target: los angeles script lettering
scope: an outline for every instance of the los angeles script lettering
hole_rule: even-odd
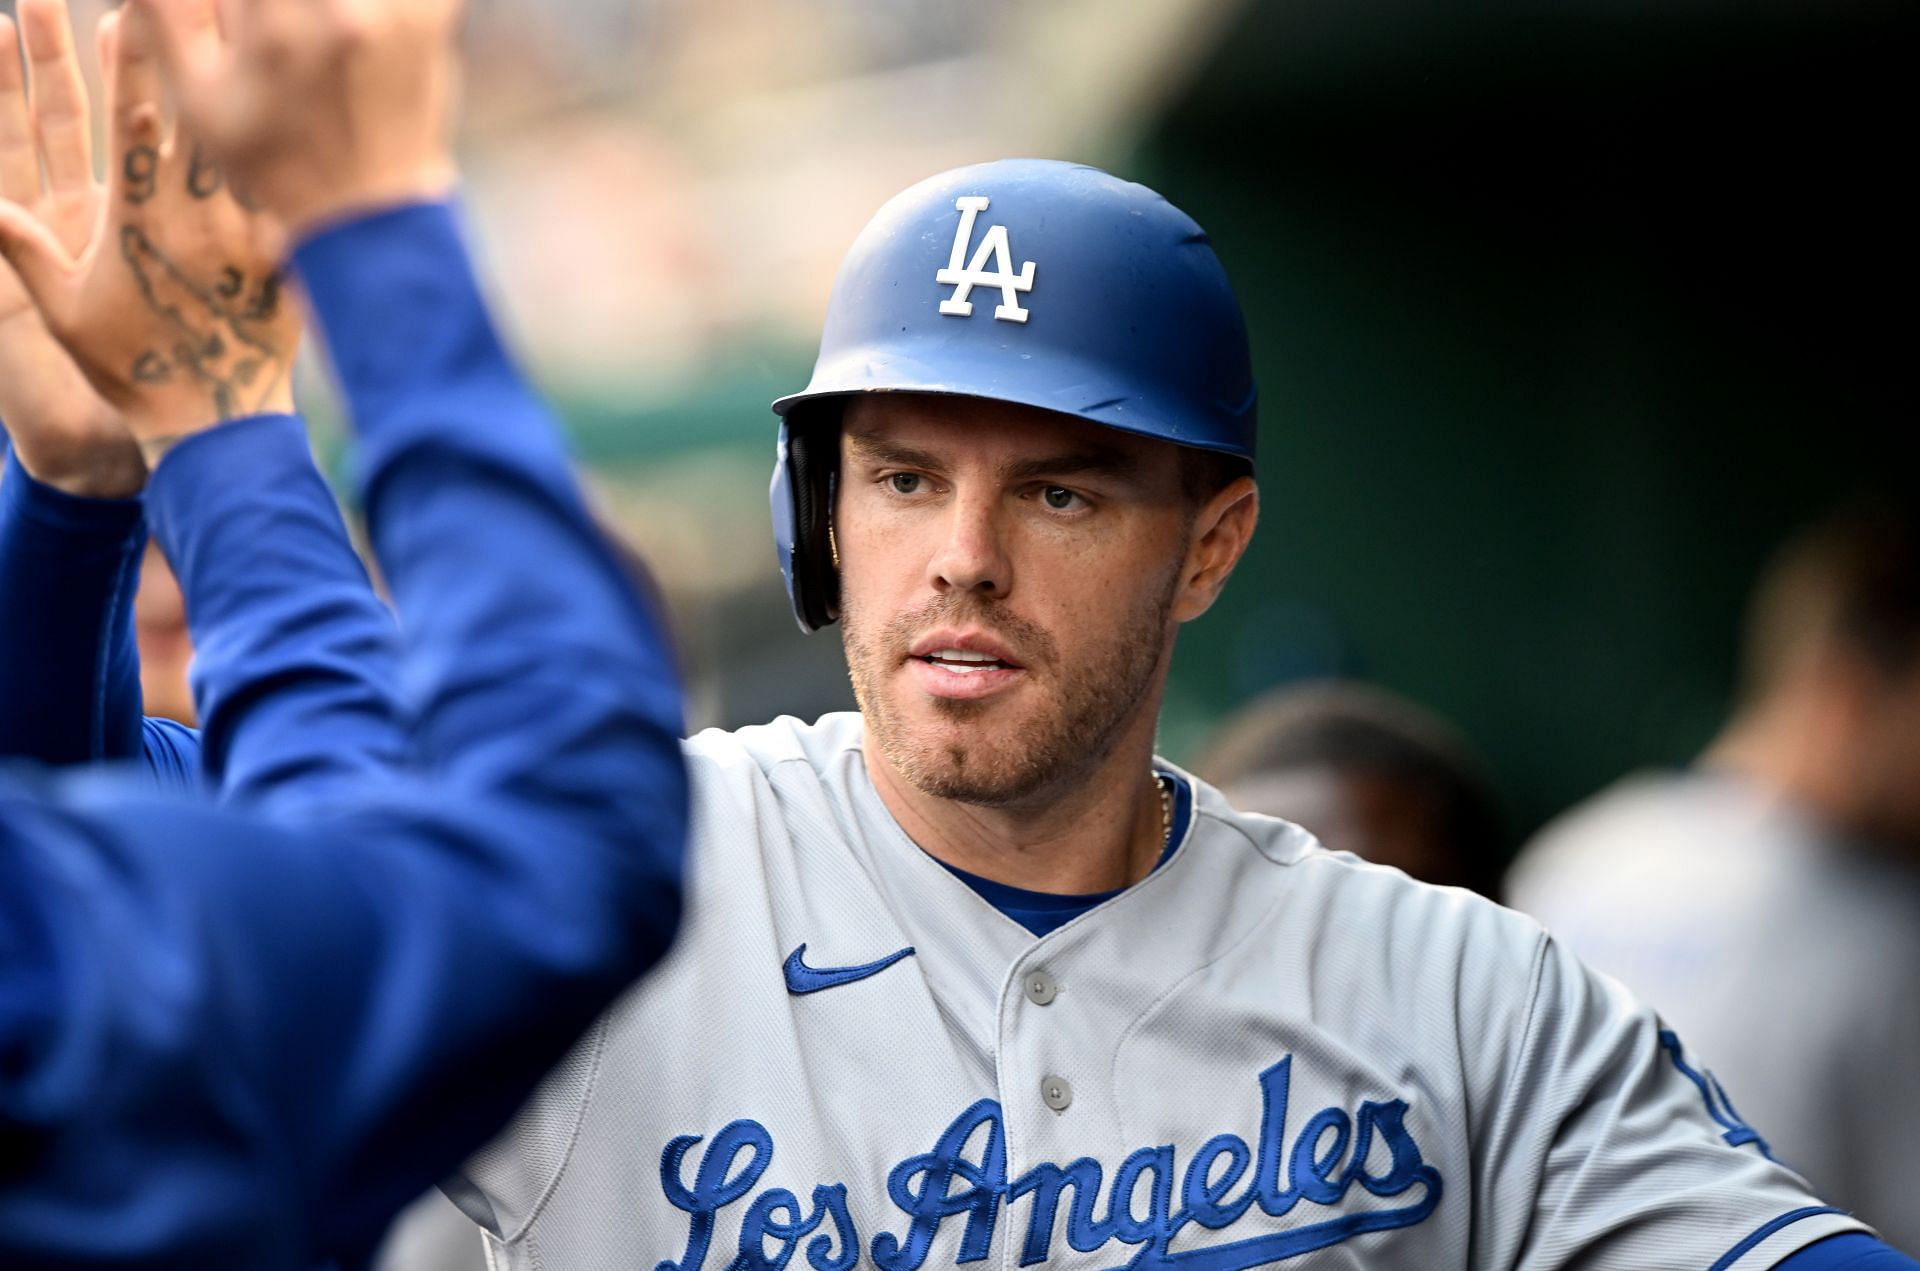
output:
[[[915,1271],[923,1265],[943,1222],[962,1223],[956,1263],[985,1260],[1002,1206],[1032,1197],[1019,1260],[1023,1266],[1047,1261],[1064,1214],[1066,1244],[1087,1254],[1116,1241],[1136,1249],[1124,1264],[1130,1268],[1180,1267],[1196,1271],[1236,1271],[1270,1264],[1367,1233],[1419,1224],[1435,1210],[1443,1184],[1407,1129],[1405,1101],[1363,1102],[1354,1115],[1334,1106],[1313,1114],[1287,1143],[1291,1055],[1260,1074],[1262,1114],[1257,1150],[1233,1134],[1218,1134],[1202,1145],[1180,1172],[1173,1145],[1143,1148],[1124,1158],[1106,1187],[1102,1163],[1083,1156],[1063,1166],[1045,1162],[1008,1181],[1000,1106],[981,1099],[952,1120],[931,1151],[902,1160],[888,1175],[888,1195],[908,1221],[904,1234],[881,1232],[871,1239],[871,1259],[884,1271]],[[701,1271],[708,1259],[719,1213],[751,1194],[773,1160],[774,1144],[764,1125],[739,1119],[712,1137],[688,1182],[684,1165],[701,1136],[678,1136],[662,1151],[661,1181],[669,1202],[690,1216],[687,1244],[679,1260],[659,1262],[655,1271]],[[781,1271],[801,1248],[815,1271],[847,1271],[858,1262],[861,1244],[843,1183],[816,1185],[807,1204],[783,1187],[755,1193],[741,1220],[737,1251],[725,1271]],[[1403,1205],[1349,1210],[1234,1241],[1172,1250],[1173,1241],[1189,1228],[1221,1231],[1256,1208],[1270,1218],[1288,1217],[1302,1203],[1323,1209],[1340,1206],[1355,1186],[1378,1199],[1411,1198]],[[1384,1174],[1369,1171],[1377,1140],[1388,1160]]]

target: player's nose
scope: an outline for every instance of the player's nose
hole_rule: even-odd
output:
[[[988,598],[1003,599],[1012,585],[1012,565],[995,499],[959,497],[950,503],[942,530],[942,537],[929,563],[930,582],[936,591],[976,592]]]

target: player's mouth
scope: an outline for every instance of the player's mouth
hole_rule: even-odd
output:
[[[985,633],[941,631],[920,638],[909,650],[907,665],[921,687],[934,696],[953,699],[976,699],[992,695],[1014,684],[1027,669],[1005,648]]]

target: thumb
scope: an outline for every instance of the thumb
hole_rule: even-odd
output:
[[[65,309],[76,266],[68,253],[49,229],[35,217],[17,204],[0,199],[0,255],[11,268],[44,317],[50,318]],[[48,325],[55,328],[60,324],[50,320]]]

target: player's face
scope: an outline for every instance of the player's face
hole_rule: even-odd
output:
[[[1182,491],[1178,453],[1172,446],[1040,411],[966,398],[892,394],[856,399],[845,417],[834,528],[841,565],[842,617],[851,677],[869,730],[896,771],[924,793],[999,807],[1039,797],[1099,765],[1131,727],[1151,727],[1177,622],[1191,615],[1175,611],[1196,511]]]

